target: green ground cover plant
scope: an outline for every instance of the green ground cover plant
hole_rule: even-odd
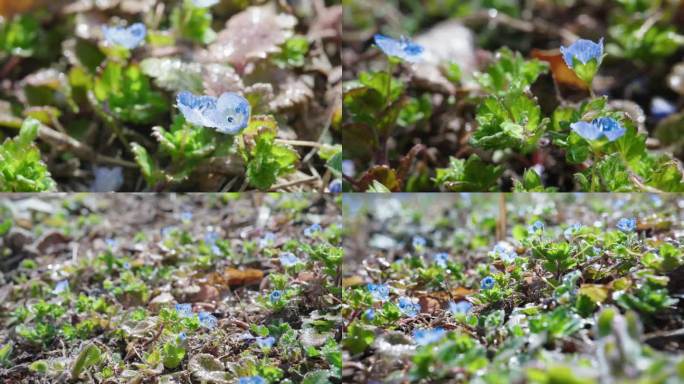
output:
[[[4,196],[0,200],[0,379],[5,383],[33,382],[162,383],[237,383],[242,384],[297,383],[317,384],[339,382],[342,366],[340,340],[341,319],[338,308],[341,299],[342,229],[339,205],[333,197],[286,194],[243,196],[238,194],[142,196],[118,195],[106,197],[90,194],[65,197]]]
[[[675,383],[684,381],[681,337],[684,315],[681,302],[684,267],[684,249],[681,244],[681,197],[677,195],[615,194],[514,195],[492,194],[414,195],[398,194],[389,199],[347,194],[344,198],[345,221],[349,227],[343,281],[343,314],[345,334],[342,340],[344,365],[343,380],[351,382],[424,383]]]

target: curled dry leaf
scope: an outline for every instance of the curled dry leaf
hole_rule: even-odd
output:
[[[217,64],[208,64],[203,66],[202,67],[202,81],[206,94],[208,95],[217,97],[226,92],[241,92],[244,87],[242,80],[233,68],[225,65]]]
[[[43,1],[41,0],[0,0],[0,17],[11,18],[16,14],[24,13],[38,6],[42,5]]]
[[[587,85],[576,75],[574,71],[569,68],[564,61],[562,55],[559,50],[545,50],[533,49],[531,53],[532,57],[542,61],[548,62],[550,64],[553,77],[556,83],[560,87],[566,87],[578,90],[588,91]]]
[[[289,77],[286,81],[280,88],[280,92],[269,105],[271,110],[277,112],[296,107],[309,102],[314,96],[313,92],[309,84],[313,84],[313,79],[309,76],[302,76],[298,78]]]
[[[280,45],[293,35],[293,29],[297,22],[295,17],[285,14],[277,14],[272,7],[262,6],[260,7],[250,7],[234,16],[227,21],[225,29],[218,34],[216,41],[209,46],[206,59],[213,62],[227,62],[238,68],[238,72],[242,72],[245,66],[250,62],[266,58],[270,54],[280,52]]]
[[[155,84],[160,87],[170,91],[188,91],[198,93],[202,91],[202,73],[203,69],[200,64],[184,62],[176,58],[149,58],[142,61],[140,65],[142,71],[147,75],[154,78]]]
[[[223,364],[215,357],[209,354],[198,354],[191,357],[188,363],[188,369],[194,378],[200,382],[221,384],[228,383],[228,375]]]

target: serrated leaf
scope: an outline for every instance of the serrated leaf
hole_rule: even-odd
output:
[[[156,85],[169,91],[187,91],[195,93],[201,93],[203,89],[202,67],[196,63],[187,63],[175,58],[147,58],[140,63],[140,68],[144,74],[154,79]]]

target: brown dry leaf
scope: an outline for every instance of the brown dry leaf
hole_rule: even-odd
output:
[[[559,50],[545,50],[533,49],[531,54],[534,58],[550,63],[552,73],[554,79],[559,86],[574,88],[575,89],[588,91],[587,85],[580,79],[577,76],[565,63]]]
[[[277,112],[295,107],[309,102],[314,96],[311,86],[313,82],[313,78],[309,76],[302,76],[298,78],[289,77],[284,84],[280,85],[280,91],[276,98],[269,103],[269,107],[272,111]]]
[[[237,269],[233,268],[228,268],[224,270],[224,274],[227,284],[232,287],[236,286],[258,284],[263,278],[264,274],[262,270],[257,269],[249,268],[242,270]]]
[[[203,84],[206,94],[217,97],[226,92],[241,92],[244,87],[242,80],[237,74],[233,68],[219,64],[208,64],[203,66],[202,67],[202,72]]]
[[[220,294],[218,289],[212,285],[206,284],[201,284],[198,291],[188,296],[187,300],[190,302],[210,302],[214,301],[219,298]]]
[[[346,277],[348,278],[343,278],[342,283],[343,288],[349,287],[358,286],[363,284],[363,278],[359,277],[361,276],[356,276]]]
[[[14,15],[26,12],[36,7],[40,6],[44,2],[41,0],[0,0],[0,16],[7,18],[12,18]]]
[[[321,13],[319,13],[309,29],[308,37],[312,39],[332,37],[331,38],[341,39],[342,35],[342,25],[343,9],[342,5],[335,5],[335,6],[324,8]]]
[[[296,17],[285,14],[277,14],[272,7],[262,6],[260,7],[250,7],[232,17],[227,21],[225,29],[218,34],[216,41],[208,47],[208,60],[216,62],[227,62],[235,66],[240,73],[247,63],[266,58],[268,54],[280,52],[280,45],[293,35],[293,30],[297,22]]]

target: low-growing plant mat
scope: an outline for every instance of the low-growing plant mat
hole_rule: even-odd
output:
[[[677,195],[615,194],[510,195],[488,194],[411,195],[399,194],[383,199],[373,196],[345,195],[343,205],[349,234],[345,244],[346,254],[343,271],[344,328],[343,349],[343,380],[350,382],[423,383],[678,383],[683,381],[684,317],[684,249],[682,245],[682,197]]]
[[[327,383],[339,378],[341,366],[339,303],[342,255],[340,209],[332,197],[290,194],[250,195],[125,195],[92,195],[2,196],[0,204],[0,383],[50,382],[143,383]]]

